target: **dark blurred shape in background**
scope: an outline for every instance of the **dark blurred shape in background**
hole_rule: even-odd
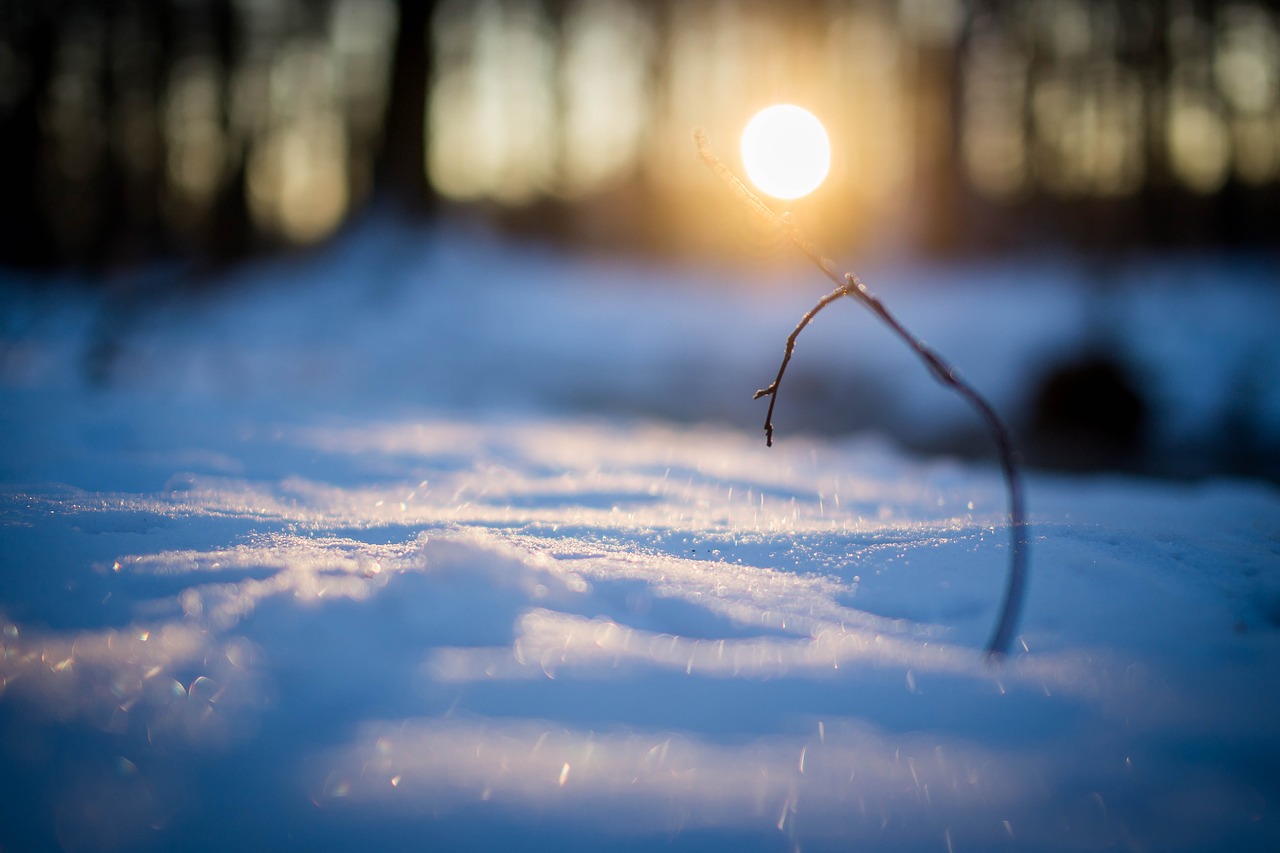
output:
[[[231,260],[265,248],[321,241],[378,198],[414,213],[479,215],[506,228],[581,244],[655,251],[735,251],[763,238],[702,171],[693,154],[691,128],[704,125],[732,162],[740,129],[754,111],[776,100],[803,103],[825,120],[837,150],[829,182],[793,207],[816,239],[835,248],[882,246],[947,253],[1065,243],[1094,251],[1157,246],[1273,247],[1280,200],[1280,3],[1135,0],[692,2],[677,0],[317,0],[9,0],[0,7],[0,160],[5,178],[0,214],[0,263],[38,268],[127,266],[162,255]]]
[[[1068,469],[1103,467],[1120,470],[1137,468],[1147,427],[1148,406],[1124,366],[1108,353],[1085,353],[1053,368],[1042,378],[1032,404],[1032,418],[1026,433],[1031,456],[1041,463]]]

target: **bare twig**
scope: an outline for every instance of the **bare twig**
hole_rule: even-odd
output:
[[[700,156],[745,205],[779,228],[837,286],[804,315],[788,339],[777,375],[770,385],[756,392],[755,397],[770,396],[770,402],[765,421],[766,442],[771,447],[773,432],[772,417],[780,385],[800,334],[820,311],[843,296],[854,298],[874,314],[914,351],[937,380],[954,391],[974,407],[990,431],[997,446],[1008,495],[1011,538],[1010,566],[1001,611],[986,650],[992,657],[1001,657],[1007,653],[1019,616],[1028,572],[1029,528],[1026,519],[1020,469],[1011,433],[987,400],[961,377],[944,359],[903,326],[871,292],[851,273],[839,274],[833,262],[805,238],[789,213],[777,214],[743,184],[715,154],[705,130],[697,129],[695,139]]]
[[[793,353],[798,336],[820,311],[841,297],[847,295],[847,288],[842,286],[823,297],[815,306],[804,315],[787,340],[782,360],[775,378],[770,385],[755,392],[753,399],[769,396],[770,400],[764,425],[767,446],[772,446],[774,428],[772,418],[779,387]]]

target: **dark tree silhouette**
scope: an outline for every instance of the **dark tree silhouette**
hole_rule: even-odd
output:
[[[434,210],[434,193],[428,182],[425,169],[428,139],[426,124],[427,114],[426,104],[432,70],[431,24],[436,4],[430,0],[397,0],[398,25],[382,145],[375,166],[375,191],[407,211],[425,214]]]
[[[5,34],[10,47],[26,60],[18,79],[10,83],[17,89],[9,93],[10,103],[0,108],[0,188],[5,200],[0,206],[0,263],[22,266],[41,266],[52,262],[56,256],[54,237],[47,218],[41,215],[39,163],[42,142],[39,115],[40,99],[51,77],[57,25],[56,16],[29,3],[0,4],[0,32]]]

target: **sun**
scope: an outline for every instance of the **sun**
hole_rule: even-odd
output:
[[[741,151],[745,171],[752,182],[764,193],[783,200],[800,198],[816,189],[826,177],[830,168],[831,152],[827,134],[820,121],[809,111],[791,104],[778,104],[762,110],[749,121],[742,134]]]

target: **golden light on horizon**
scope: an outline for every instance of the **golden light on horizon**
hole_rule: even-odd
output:
[[[809,111],[793,104],[779,104],[761,110],[747,124],[742,134],[741,147],[743,166],[749,178],[763,192],[778,199],[792,200],[811,193],[826,179],[831,163],[831,149],[827,134],[821,122]]]

